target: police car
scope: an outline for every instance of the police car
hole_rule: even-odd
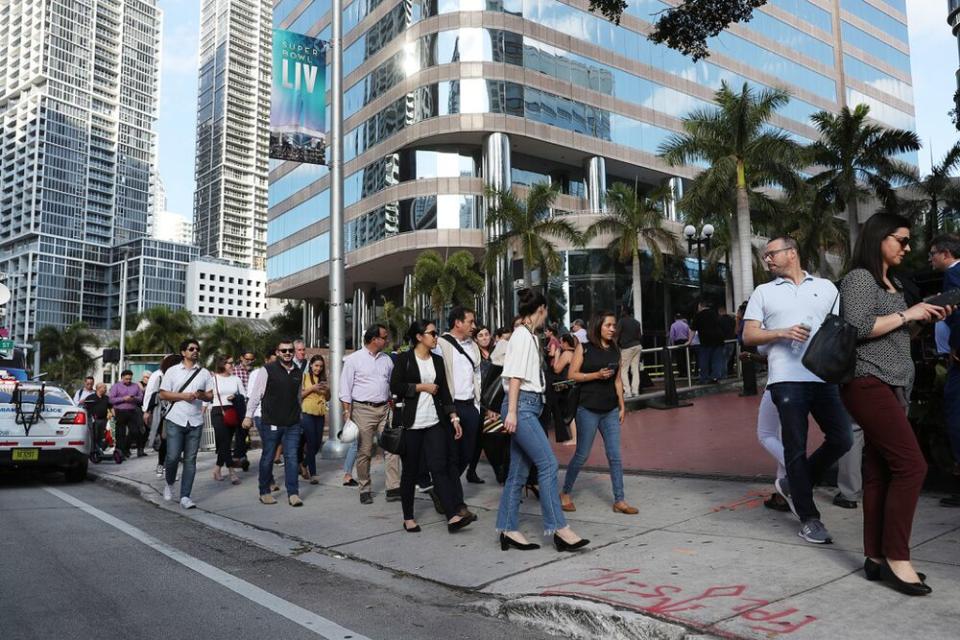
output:
[[[0,369],[0,468],[62,468],[69,482],[82,482],[86,476],[92,440],[88,425],[87,413],[83,408],[76,406],[67,392],[58,386],[41,382],[29,382],[16,379],[6,371]]]

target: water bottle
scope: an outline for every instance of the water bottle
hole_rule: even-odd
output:
[[[804,341],[794,340],[791,343],[791,350],[794,355],[799,355],[804,347]],[[804,319],[800,326],[806,329],[808,332],[812,329],[813,317],[809,315],[804,318]]]

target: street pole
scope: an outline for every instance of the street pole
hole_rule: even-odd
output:
[[[697,246],[698,271],[699,296],[702,301],[703,295],[703,283],[702,260],[702,253],[701,249],[702,245],[702,240],[698,239],[696,242]]]
[[[121,321],[120,325],[119,366],[123,367],[125,356],[125,337],[127,309],[127,289],[128,267],[128,256],[126,251],[122,251],[121,254],[123,262],[121,266],[120,301],[120,315]]]
[[[338,435],[343,426],[343,415],[339,397],[339,391],[345,342],[344,305],[344,227],[342,158],[343,144],[342,81],[343,77],[342,60],[342,10],[343,0],[332,0],[332,35],[329,49],[332,53],[331,78],[331,125],[330,154],[331,198],[329,280],[329,338],[330,356],[328,363],[331,400],[328,410],[329,436],[323,446],[321,455],[323,459],[343,458],[346,454],[347,446],[339,441]]]

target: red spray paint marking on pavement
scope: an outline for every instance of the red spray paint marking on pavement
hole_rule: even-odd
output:
[[[766,493],[756,490],[747,493],[741,498],[733,502],[713,507],[712,511],[717,512],[725,510],[731,510],[733,511],[754,509],[762,505],[763,501],[769,497],[769,492]]]
[[[699,593],[685,594],[682,587],[671,585],[655,585],[634,580],[640,575],[640,569],[614,570],[597,568],[598,576],[547,586],[541,595],[548,596],[569,596],[589,599],[671,619],[706,630],[707,626],[679,615],[686,612],[710,608],[726,611],[751,623],[748,628],[759,633],[783,635],[790,634],[817,620],[816,616],[804,615],[796,607],[773,611],[769,600],[746,596],[748,585],[724,585],[712,586]]]

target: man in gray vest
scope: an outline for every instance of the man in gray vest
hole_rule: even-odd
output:
[[[285,483],[290,506],[299,507],[304,503],[299,496],[297,456],[301,431],[300,392],[302,381],[302,372],[294,363],[294,343],[284,338],[277,346],[277,360],[264,366],[263,374],[257,376],[250,389],[243,429],[251,429],[257,409],[261,407],[263,446],[259,466],[259,497],[261,504],[277,504],[271,492],[273,459],[278,445],[282,443],[283,447]]]

